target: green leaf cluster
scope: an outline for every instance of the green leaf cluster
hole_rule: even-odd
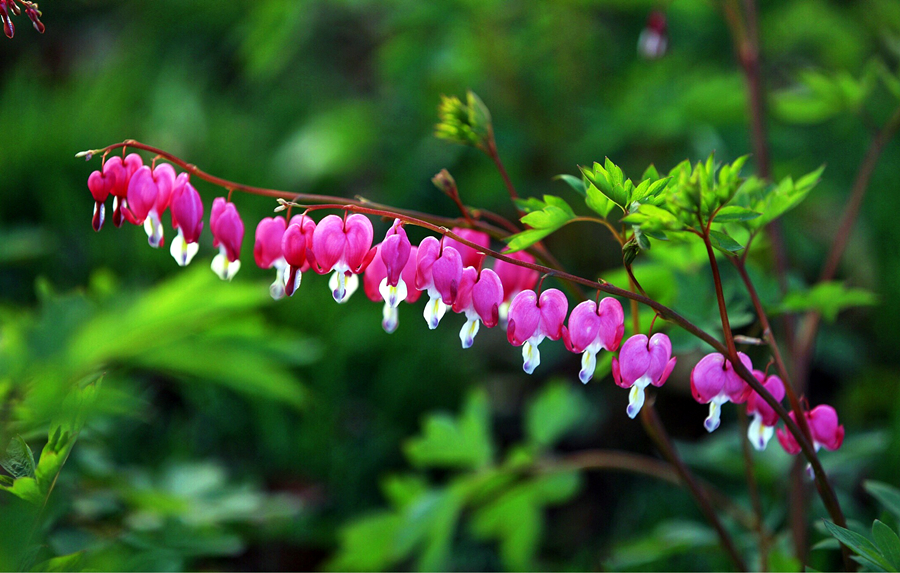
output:
[[[391,506],[350,523],[341,532],[341,546],[328,568],[335,570],[389,570],[413,559],[418,570],[440,570],[452,567],[449,559],[463,516],[469,517],[465,533],[477,539],[496,542],[503,565],[512,570],[533,569],[543,528],[545,508],[567,502],[578,492],[581,482],[579,474],[571,470],[535,471],[541,454],[583,423],[587,412],[586,407],[569,384],[560,381],[548,384],[528,406],[524,442],[511,448],[502,461],[497,461],[497,448],[490,435],[491,415],[487,394],[480,390],[470,393],[460,415],[433,414],[424,419],[422,435],[410,439],[403,450],[412,465],[423,470],[448,469],[457,471],[443,484],[430,484],[426,474],[393,475],[382,482],[382,489]]]
[[[467,92],[465,104],[457,96],[442,96],[438,109],[439,122],[435,127],[435,133],[436,137],[458,144],[471,146],[488,152],[492,136],[492,126],[490,112],[484,103],[471,89]]]
[[[870,306],[879,303],[877,295],[864,289],[847,287],[842,282],[830,281],[817,284],[809,290],[789,292],[775,309],[778,312],[798,312],[815,311],[821,314],[826,321],[833,322],[841,311],[847,308],[859,306]]]
[[[573,220],[576,216],[572,208],[561,198],[551,195],[544,195],[542,201],[536,198],[522,199],[516,199],[516,205],[526,214],[521,217],[521,221],[530,228],[507,238],[508,244],[508,252],[515,252],[529,247]]]
[[[871,539],[859,533],[827,521],[823,522],[830,534],[841,543],[845,545],[856,554],[851,557],[869,571],[900,571],[900,538],[892,528],[880,520],[875,519],[871,529],[872,535]],[[884,506],[896,522],[900,523],[900,490],[892,486],[882,483],[868,480],[864,485],[865,489]]]
[[[876,65],[869,65],[860,77],[856,78],[845,70],[830,72],[818,70],[805,70],[798,74],[798,84],[775,94],[772,99],[772,109],[774,114],[784,121],[799,124],[814,124],[823,122],[842,113],[860,111],[876,84],[878,69]]]

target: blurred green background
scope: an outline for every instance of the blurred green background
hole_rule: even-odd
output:
[[[73,154],[130,138],[170,151],[207,172],[252,185],[365,199],[455,217],[455,206],[429,182],[442,167],[454,174],[464,202],[515,217],[501,179],[486,156],[433,137],[438,98],[474,90],[491,109],[500,154],[521,196],[575,195],[554,176],[608,156],[635,178],[652,162],[661,170],[714,153],[726,162],[750,152],[745,84],[718,1],[371,0],[218,2],[76,0],[41,3],[48,32],[40,36],[20,16],[15,38],[0,43],[0,411],[4,443],[19,434],[38,455],[71,387],[103,381],[48,502],[37,519],[11,494],[0,498],[2,568],[32,567],[56,556],[75,555],[59,567],[109,570],[258,569],[718,569],[730,566],[688,495],[670,483],[626,473],[536,469],[577,451],[601,448],[656,455],[640,425],[624,416],[626,395],[605,376],[584,387],[576,381],[580,361],[556,342],[542,345],[543,365],[529,378],[501,331],[483,331],[470,351],[459,348],[455,315],[430,332],[421,320],[421,305],[400,308],[400,329],[390,336],[380,330],[381,308],[358,293],[344,306],[333,304],[324,279],[309,274],[293,299],[274,302],[267,297],[271,273],[252,264],[253,229],[276,205],[265,197],[234,196],[246,226],[241,271],[231,284],[221,283],[207,267],[214,252],[207,229],[192,266],[180,270],[165,250],[150,249],[140,228],[90,229],[92,201],[85,182],[99,160],[86,164]],[[798,289],[815,281],[868,142],[899,101],[900,5],[895,1],[760,1],[760,30],[774,178],[800,176],[826,164],[823,179],[808,200],[783,219],[792,282]],[[900,321],[899,194],[900,145],[893,141],[882,158],[837,278],[879,294],[877,307],[846,312],[820,332],[809,395],[811,404],[834,403],[849,434],[843,451],[824,455],[850,517],[869,523],[879,509],[858,485],[866,477],[897,484],[900,440],[899,363],[893,330]],[[687,374],[703,349],[673,332],[680,365],[656,401],[662,417],[698,473],[748,508],[733,410],[716,436],[701,435],[705,408],[690,399]],[[671,260],[662,252],[636,270],[665,302],[715,332],[714,297],[704,267]],[[604,228],[575,225],[545,243],[573,273],[610,278],[622,256]],[[773,444],[758,464],[768,527],[784,532],[787,457]],[[636,43],[652,9],[665,11],[670,49],[660,60],[641,58]],[[767,304],[780,301],[767,246],[760,245],[753,268]],[[772,551],[772,567],[798,569],[786,532]],[[731,275],[725,278],[736,316],[751,308]],[[835,567],[837,551],[813,551],[812,566]],[[222,190],[194,180],[208,208]],[[738,541],[750,556],[755,538],[747,532]],[[388,227],[376,220],[376,239]],[[811,515],[825,516],[815,500]]]

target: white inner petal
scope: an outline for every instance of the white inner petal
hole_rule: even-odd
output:
[[[395,331],[399,323],[399,314],[397,309],[390,306],[386,301],[383,307],[383,316],[382,327],[389,334]]]
[[[728,401],[728,397],[723,395],[718,395],[709,402],[709,415],[704,422],[704,426],[708,432],[712,432],[718,428],[720,424],[721,406]]]
[[[579,379],[583,384],[587,384],[592,378],[596,369],[596,351],[592,351],[588,349],[583,352],[581,361],[582,365],[581,370],[579,373]]]
[[[239,270],[241,265],[240,260],[229,261],[224,246],[220,245],[220,253],[213,258],[211,265],[212,270],[223,280],[232,280],[233,278]]]
[[[774,427],[764,425],[762,417],[760,413],[754,413],[753,419],[749,425],[748,430],[748,438],[752,446],[758,451],[763,451],[766,447],[768,442],[774,434]]]
[[[466,322],[461,329],[459,335],[463,349],[469,348],[473,345],[474,339],[478,332],[480,327],[480,320],[477,316],[473,318],[468,318]]]
[[[531,340],[524,342],[522,351],[523,361],[523,370],[530,375],[540,363],[540,353],[537,344],[532,344]]]
[[[432,290],[428,289],[429,300],[426,304],[423,315],[430,329],[435,329],[444,315],[447,309],[447,305],[441,300],[439,292],[432,294]]]
[[[199,249],[198,243],[187,243],[180,228],[178,228],[178,234],[171,243],[170,248],[170,253],[173,257],[179,266],[183,267],[190,263],[193,258],[197,253]]]
[[[387,280],[386,276],[381,282],[379,286],[379,291],[383,299],[389,303],[392,307],[396,308],[401,301],[405,300],[409,290],[401,277],[396,286],[389,286]]]

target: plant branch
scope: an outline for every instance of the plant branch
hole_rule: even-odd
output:
[[[695,499],[701,511],[716,531],[724,548],[739,571],[749,571],[748,567],[739,553],[730,535],[724,527],[712,506],[709,498],[680,457],[668,437],[656,412],[652,399],[649,399],[641,410],[640,416],[646,431],[665,457],[674,467],[681,479]]]

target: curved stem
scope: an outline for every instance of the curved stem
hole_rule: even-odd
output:
[[[753,468],[753,459],[749,441],[747,435],[749,426],[747,414],[745,408],[738,408],[740,435],[747,485],[756,522],[755,528],[759,541],[760,571],[768,571],[768,550],[769,540],[764,531],[763,512],[758,487]]]
[[[665,432],[651,398],[640,411],[641,420],[648,434],[666,458],[671,463],[697,503],[701,511],[716,531],[724,548],[739,571],[748,571],[749,569],[740,555],[729,534],[722,524],[711,504],[710,499],[681,459]]]

